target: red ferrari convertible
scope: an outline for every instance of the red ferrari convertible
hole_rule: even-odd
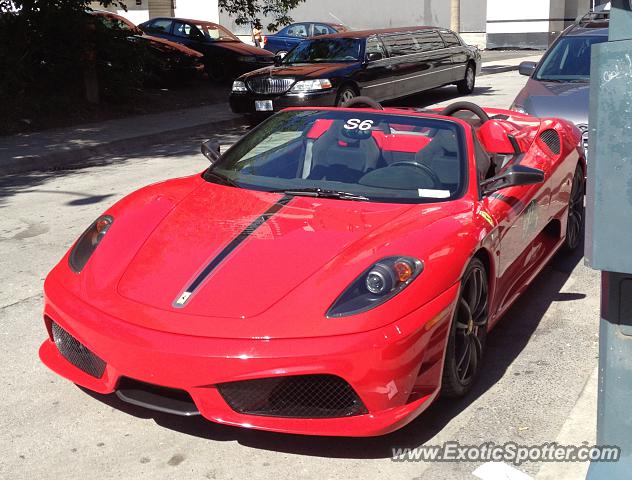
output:
[[[559,249],[577,249],[582,237],[585,166],[578,128],[560,119],[538,119],[510,111],[485,109],[463,101],[440,111],[386,108],[365,99],[371,108],[360,108],[357,98],[351,108],[289,108],[265,121],[220,156],[217,142],[204,142],[202,150],[212,163],[204,173],[148,186],[119,201],[91,224],[46,279],[44,318],[48,337],[39,350],[42,361],[56,373],[102,395],[114,392],[124,401],[176,415],[200,415],[216,423],[281,432],[321,435],[374,436],[394,431],[412,421],[441,394],[448,397],[464,396],[480,374],[488,332]]]

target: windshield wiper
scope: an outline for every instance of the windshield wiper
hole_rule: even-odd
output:
[[[289,189],[271,191],[274,193],[281,193],[293,196],[303,196],[321,198],[330,198],[346,200],[363,201],[370,201],[368,197],[348,192],[316,188],[311,188]]]

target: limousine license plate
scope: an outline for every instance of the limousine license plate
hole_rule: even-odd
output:
[[[258,111],[273,111],[273,104],[272,100],[263,100],[261,101],[255,101],[255,110]]]

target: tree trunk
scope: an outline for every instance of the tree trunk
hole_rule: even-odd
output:
[[[460,0],[451,0],[451,29],[459,34],[460,31]]]

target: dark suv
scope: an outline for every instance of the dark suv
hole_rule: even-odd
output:
[[[591,49],[593,45],[608,41],[609,11],[590,13],[565,30],[551,46],[538,64],[534,62],[523,62],[520,66],[520,73],[531,77],[516,98],[511,108],[516,111],[542,117],[556,116],[564,118],[573,122],[582,130],[584,147],[587,147],[588,137],[589,98],[591,59]]]
[[[290,106],[339,106],[356,96],[365,95],[379,101],[403,97],[444,85],[456,84],[461,94],[469,94],[474,90],[475,78],[481,67],[481,58],[477,48],[466,45],[453,31],[432,27],[409,27],[403,28],[339,33],[304,40],[283,58],[276,57],[276,66],[262,69],[241,76],[234,82],[230,100],[231,107],[234,112],[243,114],[278,111]]]

